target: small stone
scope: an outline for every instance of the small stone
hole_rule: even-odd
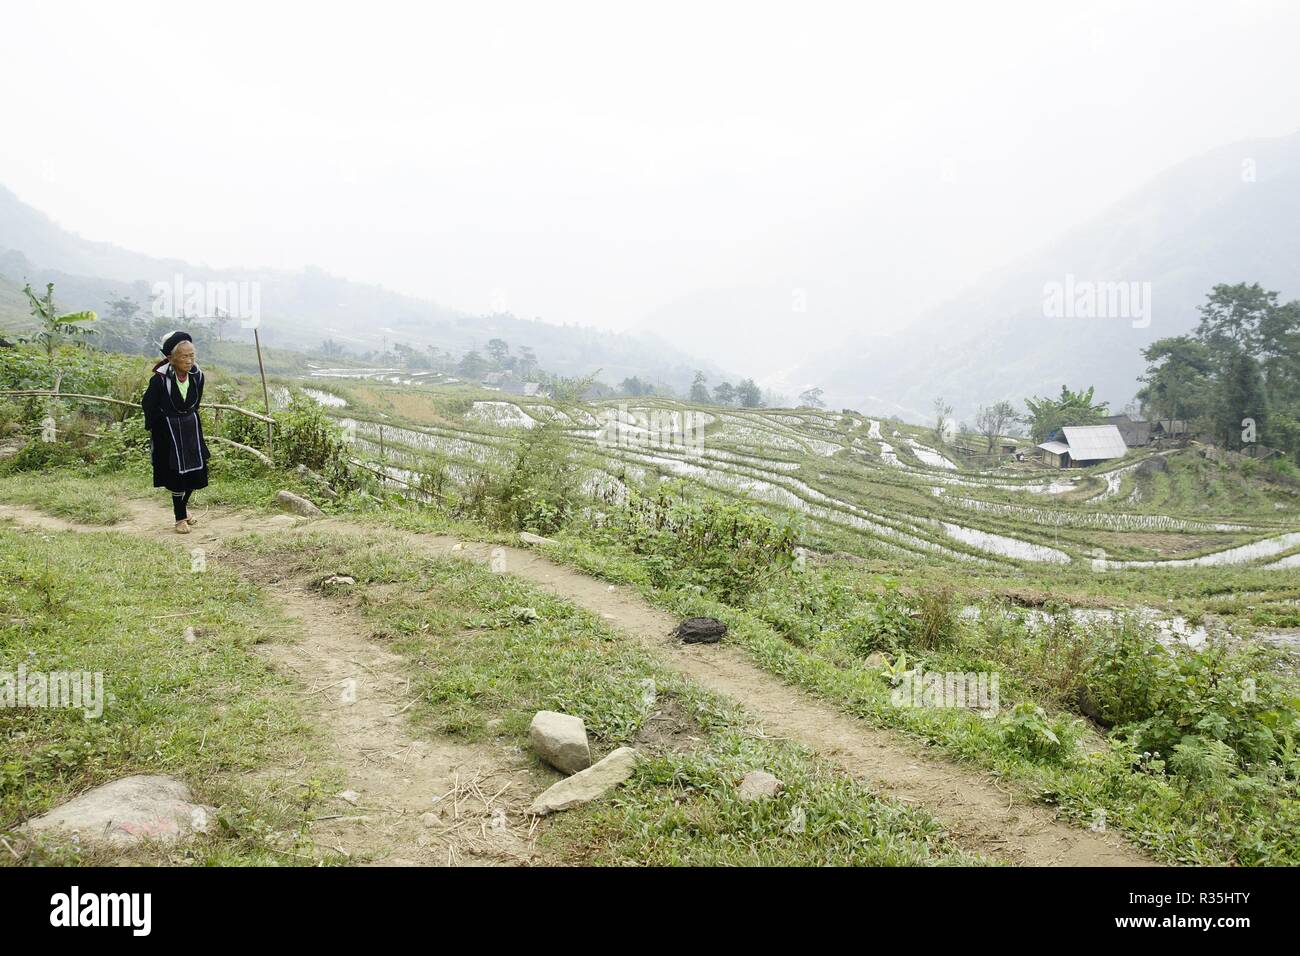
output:
[[[430,811],[423,813],[420,817],[420,821],[423,826],[427,828],[432,828],[441,824],[442,820],[439,814]]]
[[[570,774],[586,769],[591,765],[590,749],[584,723],[581,718],[553,711],[539,711],[534,717],[530,725],[530,740],[540,756],[548,763],[557,769]]]
[[[645,678],[638,681],[637,684],[641,691],[642,706],[647,710],[653,708],[657,700],[657,690],[656,683],[653,678]]]
[[[884,669],[892,665],[888,658],[883,652],[877,651],[869,655],[864,662],[867,667],[875,669]]]
[[[276,515],[270,519],[270,524],[279,527],[289,527],[295,525],[298,519],[294,516],[290,515]]]
[[[768,799],[776,797],[784,787],[784,783],[771,774],[765,771],[749,771],[743,778],[738,788],[738,795],[742,801],[750,802],[761,799]]]
[[[360,796],[356,791],[350,790],[345,790],[336,795],[338,798],[354,806],[358,804]]]
[[[584,770],[558,782],[538,796],[531,805],[529,812],[535,815],[544,815],[577,806],[598,798],[627,780],[634,771],[638,752],[633,748],[621,747],[593,765]]]
[[[197,638],[193,626],[187,626],[183,633],[183,641],[190,644],[195,643]]]
[[[674,633],[684,643],[718,643],[727,632],[727,625],[719,620],[709,617],[689,617],[680,623]]]
[[[352,576],[346,575],[339,575],[335,574],[325,579],[322,583],[325,586],[350,586],[355,585],[356,581]]]
[[[315,517],[322,516],[323,512],[314,503],[303,497],[286,490],[281,490],[276,493],[275,499],[277,504],[282,508],[304,517]]]
[[[557,543],[552,539],[537,535],[530,532],[525,531],[519,533],[519,538],[523,543],[535,545],[545,545]]]

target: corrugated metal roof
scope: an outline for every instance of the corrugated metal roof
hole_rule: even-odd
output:
[[[1062,454],[1070,452],[1069,446],[1062,442],[1056,441],[1050,441],[1039,444],[1037,447],[1054,454]]]
[[[1123,457],[1127,451],[1127,446],[1117,427],[1113,425],[1099,425],[1097,426],[1071,426],[1062,429],[1072,460],[1079,461],[1109,459]]]

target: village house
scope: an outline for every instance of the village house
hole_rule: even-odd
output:
[[[1119,414],[1106,417],[1102,420],[1103,424],[1114,424],[1128,447],[1143,447],[1149,445],[1152,439],[1152,423],[1143,419],[1134,418],[1127,414]]]
[[[1052,433],[1047,440],[1037,446],[1043,461],[1056,467],[1088,467],[1107,460],[1122,458],[1128,450],[1118,428],[1113,424],[1091,426],[1067,426]]]
[[[1157,420],[1152,423],[1151,435],[1153,440],[1176,438],[1188,438],[1190,433],[1189,426],[1186,420],[1169,419],[1165,420]]]

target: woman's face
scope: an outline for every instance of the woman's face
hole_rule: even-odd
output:
[[[182,342],[173,349],[170,356],[170,363],[178,373],[187,374],[195,363],[195,350],[191,342]]]

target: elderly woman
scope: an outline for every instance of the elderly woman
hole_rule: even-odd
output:
[[[176,533],[187,534],[196,521],[188,516],[187,507],[192,491],[207,487],[209,452],[204,440],[198,410],[203,392],[204,376],[196,364],[192,337],[187,332],[177,331],[167,337],[160,348],[165,358],[156,364],[142,401],[146,428],[150,431],[154,487],[166,487],[172,494]]]

